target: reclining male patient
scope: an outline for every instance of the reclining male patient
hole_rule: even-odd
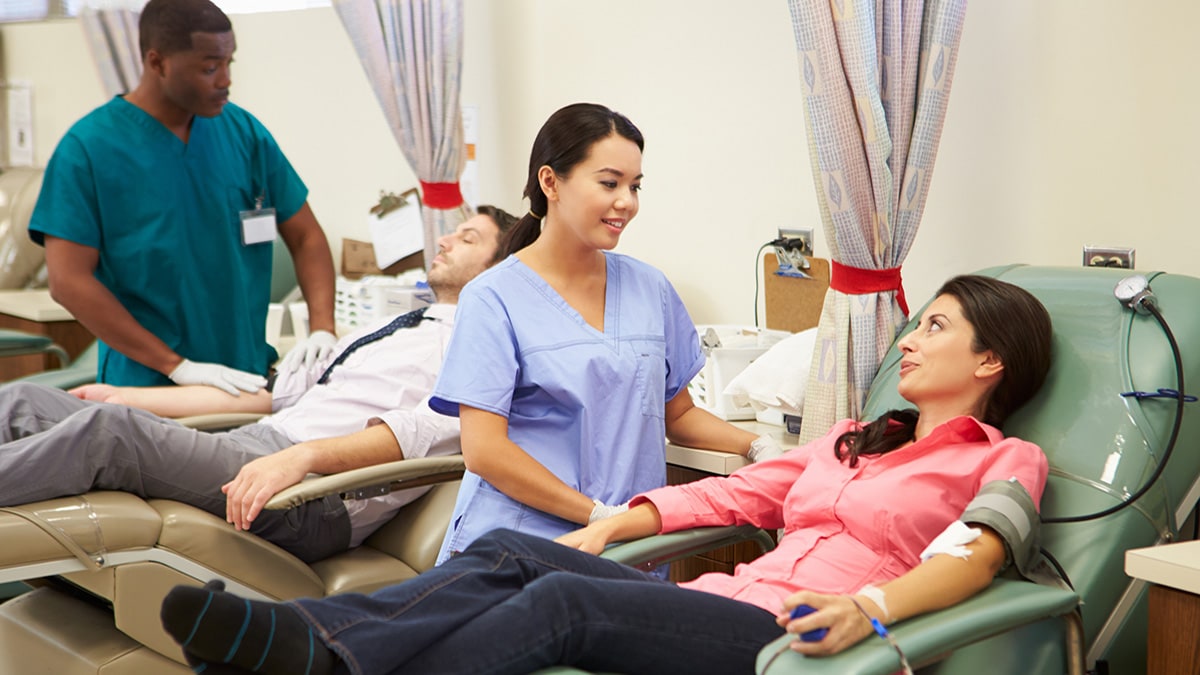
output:
[[[0,505],[14,505],[102,489],[127,491],[146,498],[165,498],[192,504],[276,544],[309,563],[357,545],[425,488],[416,488],[366,500],[344,502],[334,495],[287,511],[262,511],[262,507],[272,495],[314,473],[332,473],[400,459],[459,452],[457,421],[434,413],[424,402],[435,384],[461,286],[495,262],[501,233],[516,219],[499,209],[480,207],[481,212],[438,241],[439,249],[427,276],[438,302],[428,308],[365,327],[341,340],[330,356],[291,373],[282,373],[271,391],[234,397],[209,386],[142,389],[92,385],[70,393],[23,382],[0,387]],[[276,413],[226,434],[200,432],[154,414],[179,415],[237,410]]]

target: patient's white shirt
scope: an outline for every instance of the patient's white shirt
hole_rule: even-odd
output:
[[[342,337],[328,357],[306,370],[280,374],[273,389],[273,414],[259,421],[279,431],[295,443],[355,433],[373,423],[386,423],[397,439],[406,459],[460,453],[458,419],[435,414],[426,403],[436,381],[453,325],[455,306],[438,302],[425,311],[425,320],[358,348],[333,370],[325,384],[315,384],[331,363],[356,340],[383,327],[396,317],[387,317]],[[368,535],[393,516],[398,509],[423,494],[428,488],[415,488],[376,498],[346,501],[352,528],[351,546],[358,546]]]

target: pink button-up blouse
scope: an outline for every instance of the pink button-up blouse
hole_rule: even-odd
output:
[[[681,586],[737,599],[776,613],[787,596],[801,589],[832,594],[855,592],[865,584],[886,582],[916,567],[923,548],[957,518],[983,485],[994,480],[1018,480],[1038,504],[1049,472],[1047,460],[1037,445],[1014,438],[1004,438],[1000,431],[967,415],[950,420],[916,443],[883,455],[861,455],[856,469],[834,457],[834,440],[861,424],[850,420],[838,423],[827,436],[790,451],[778,458],[742,468],[726,478],[714,478],[654,490],[635,497],[631,505],[649,501],[660,511],[663,533],[700,526],[751,524],[767,529],[784,529],[777,548],[748,564],[738,565],[733,574],[709,573]]]

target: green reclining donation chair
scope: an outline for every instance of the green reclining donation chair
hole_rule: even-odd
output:
[[[1123,571],[1124,551],[1174,541],[1200,497],[1200,403],[1186,403],[1172,454],[1166,456],[1180,402],[1168,395],[1141,399],[1121,394],[1134,391],[1180,390],[1170,338],[1151,314],[1142,314],[1122,305],[1114,296],[1114,285],[1131,273],[1127,270],[1012,266],[982,271],[1028,289],[1047,306],[1054,324],[1053,365],[1041,393],[1010,418],[1003,431],[1039,444],[1050,459],[1051,471],[1041,506],[1043,521],[1085,516],[1113,508],[1139,492],[1145,493],[1130,505],[1100,518],[1042,525],[1042,548],[1061,565],[1075,591],[1006,578],[997,579],[986,591],[950,609],[895,624],[890,630],[914,667],[925,673],[1003,673],[1025,675],[1088,671],[1117,674],[1145,672],[1146,583],[1129,579]],[[1151,291],[1183,357],[1185,381],[1193,393],[1200,387],[1200,278],[1148,272]],[[771,657],[791,639],[784,637],[764,647],[757,662],[760,674],[888,674],[900,670],[899,657],[886,642],[873,636],[833,657],[807,658],[787,650],[766,669]],[[606,556],[636,564],[654,565],[680,556],[671,540],[678,540],[685,555],[705,549],[704,538],[727,540],[740,534],[725,528],[707,528],[634,542],[611,550]],[[906,405],[896,392],[900,353],[893,345],[873,382],[864,418]],[[1143,489],[1163,460],[1168,464],[1148,489]]]

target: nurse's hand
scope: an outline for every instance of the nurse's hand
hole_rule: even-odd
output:
[[[262,376],[213,363],[199,363],[185,359],[167,376],[177,385],[208,385],[220,389],[233,396],[239,396],[241,391],[252,393],[256,392],[266,385],[267,379]]]
[[[747,457],[751,462],[756,463],[776,458],[785,454],[785,451],[780,445],[772,436],[764,434],[760,436],[751,442]]]
[[[332,352],[337,342],[336,336],[329,331],[317,330],[311,333],[308,338],[294,346],[283,359],[278,368],[280,373],[292,373],[302,368],[309,369],[315,364],[328,357]]]
[[[626,512],[628,509],[628,503],[610,506],[603,503],[598,500],[593,500],[594,506],[589,516],[588,523],[589,524]]]

